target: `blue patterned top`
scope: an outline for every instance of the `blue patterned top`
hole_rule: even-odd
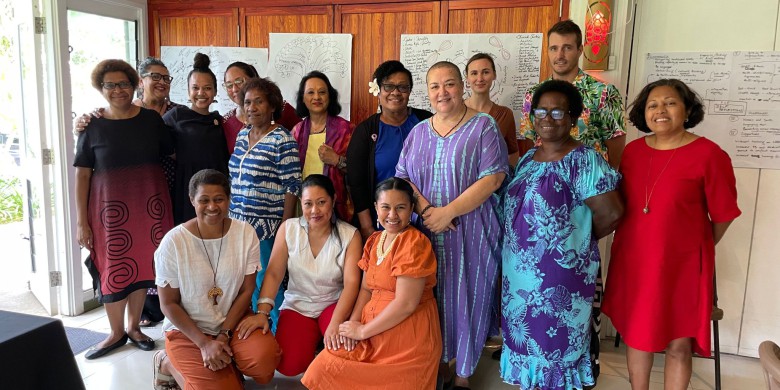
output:
[[[551,162],[537,162],[532,158],[537,148],[530,149],[521,159],[504,196],[504,228],[502,292],[502,325],[505,338],[500,370],[502,378],[508,383],[519,385],[524,389],[578,389],[594,383],[589,354],[590,335],[589,324],[597,271],[600,259],[597,242],[593,235],[592,212],[584,200],[617,189],[621,177],[594,149],[580,145],[560,160]]]
[[[279,126],[266,135],[253,146],[249,145],[249,128],[243,130],[238,134],[234,152],[229,161],[229,169],[231,181],[231,194],[230,217],[247,222],[254,227],[261,241],[274,236],[283,215],[285,194],[290,193],[299,197],[301,186],[301,169],[297,143],[287,130]]]

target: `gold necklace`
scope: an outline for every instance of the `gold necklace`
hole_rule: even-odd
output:
[[[662,175],[666,170],[677,151],[680,147],[687,133],[685,130],[677,145],[669,159],[664,166],[658,175],[650,190],[648,195],[648,189],[647,185],[649,180],[652,163],[656,148],[652,148],[653,150],[651,153],[645,185],[645,205],[643,209],[643,214],[648,214],[650,211],[649,206],[649,202],[651,198],[655,188]],[[656,137],[654,144],[657,145],[657,139]]]
[[[217,298],[223,296],[223,290],[216,285],[216,277],[218,270],[221,254],[222,243],[224,238],[224,234],[225,220],[222,221],[222,226],[219,249],[216,264],[216,268],[212,264],[210,256],[206,248],[204,240],[199,227],[198,221],[196,220],[196,225],[200,239],[209,262],[210,267],[213,273],[213,286],[208,292],[208,298],[212,300],[213,305],[218,305]]]
[[[376,252],[378,260],[376,265],[380,265],[384,260],[391,250],[396,237],[398,236],[398,234],[392,239],[386,251],[383,251],[384,244],[386,239],[387,232],[382,230],[377,246]]]

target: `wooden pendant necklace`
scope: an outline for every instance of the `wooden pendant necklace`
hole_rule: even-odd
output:
[[[651,153],[650,160],[648,166],[648,170],[645,183],[645,204],[643,210],[644,215],[650,212],[649,206],[649,202],[656,186],[661,177],[669,165],[675,155],[677,151],[680,147],[687,133],[685,130],[676,147],[673,151],[670,157],[662,169],[659,173],[654,182],[648,193],[648,185],[652,164],[653,159],[656,149],[652,147],[653,151]],[[657,137],[656,139],[654,144],[657,144]]]
[[[453,132],[461,123],[464,119],[468,111],[468,107],[465,106],[465,103],[464,105],[464,112],[460,119],[446,134],[442,135],[441,136],[440,134],[441,138],[445,138]],[[435,132],[439,133],[438,132],[433,125],[433,121],[431,121],[431,126]]]
[[[196,225],[200,239],[209,262],[210,267],[213,273],[213,286],[208,292],[208,298],[212,300],[213,305],[218,305],[217,299],[223,295],[223,290],[216,285],[216,277],[218,270],[221,254],[222,243],[224,238],[224,232],[225,222],[223,219],[222,225],[220,241],[218,253],[216,260],[216,266],[212,265],[211,259],[208,250],[206,249],[205,242],[201,233],[198,222],[196,220]]]

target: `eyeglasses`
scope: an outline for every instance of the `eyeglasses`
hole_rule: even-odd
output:
[[[385,92],[390,93],[397,89],[400,93],[408,93],[412,90],[410,85],[406,85],[400,84],[402,85],[388,84],[381,84],[382,88]]]
[[[123,81],[118,83],[110,82],[103,82],[100,84],[104,90],[113,90],[118,87],[121,89],[133,89],[133,85],[129,82],[127,81]]]
[[[228,81],[222,84],[225,89],[231,89],[235,86],[240,88],[246,81],[244,78],[238,78],[233,81],[232,82]]]
[[[153,72],[151,73],[145,73],[140,76],[144,77],[148,77],[147,76],[151,77],[153,81],[158,81],[162,80],[167,84],[171,84],[173,77],[168,75],[163,75],[159,73]]]
[[[535,119],[543,119],[547,117],[548,113],[551,115],[552,119],[557,120],[561,120],[567,113],[566,111],[559,109],[554,109],[549,111],[543,108],[538,108],[533,111]]]

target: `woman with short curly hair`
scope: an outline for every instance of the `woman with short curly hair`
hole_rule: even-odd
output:
[[[154,349],[154,341],[140,331],[139,322],[147,288],[154,287],[153,254],[163,236],[172,226],[172,213],[170,199],[159,156],[171,154],[173,149],[170,132],[156,112],[132,104],[133,92],[139,81],[139,76],[129,64],[121,60],[104,60],[97,65],[92,73],[92,84],[109,103],[101,118],[94,118],[78,138],[74,163],[76,170],[77,237],[80,245],[90,250],[90,258],[99,276],[98,300],[105,305],[111,329],[107,338],[86,354],[87,359],[98,358],[125,344],[129,340],[145,351]],[[125,309],[127,309],[127,328],[124,323]]]

